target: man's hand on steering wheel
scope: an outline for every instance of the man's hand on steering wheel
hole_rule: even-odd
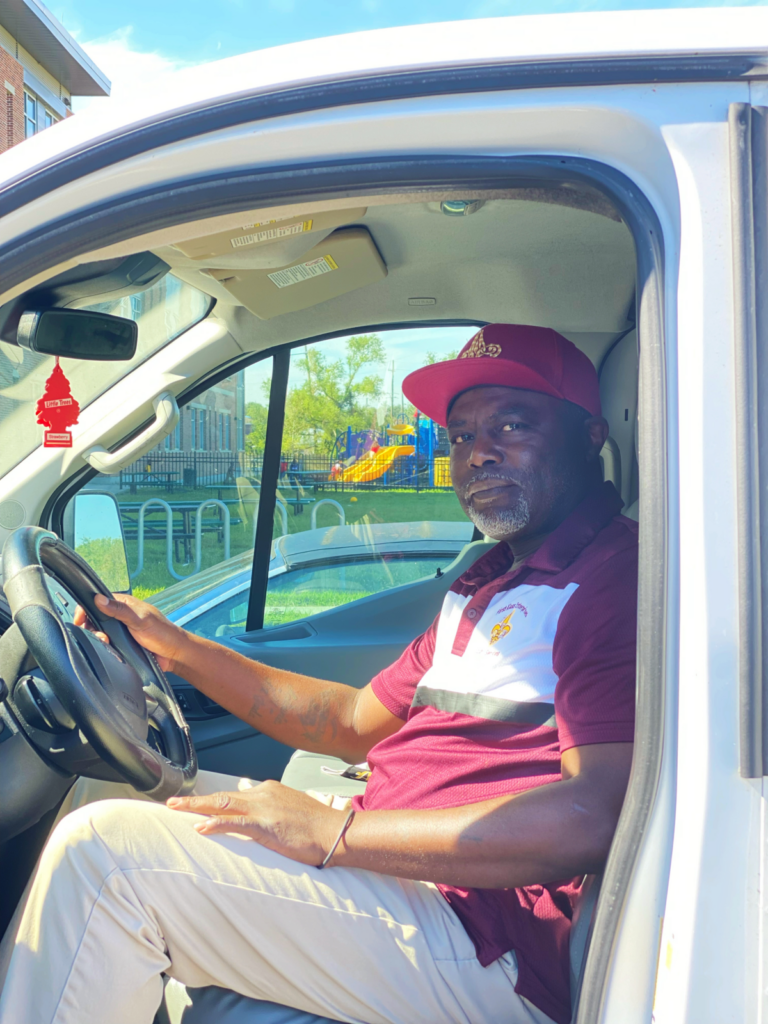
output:
[[[154,654],[160,667],[164,672],[173,671],[185,639],[185,631],[172,623],[155,607],[130,595],[116,594],[110,599],[98,593],[94,601],[100,612],[121,622],[126,626],[135,640],[144,648]],[[83,608],[78,606],[74,615],[74,624],[86,628],[105,643],[109,643],[109,638],[105,634],[94,627]]]

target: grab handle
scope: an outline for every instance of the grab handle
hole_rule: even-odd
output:
[[[93,468],[104,475],[115,475],[149,451],[174,429],[180,419],[180,412],[174,395],[167,391],[158,395],[153,402],[156,415],[155,421],[126,445],[114,452],[110,452],[100,445],[94,446],[83,453],[83,458]]]

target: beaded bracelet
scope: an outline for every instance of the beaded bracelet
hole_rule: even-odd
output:
[[[320,870],[326,867],[335,853],[339,845],[351,824],[356,812],[355,809],[351,809],[334,843],[329,852],[321,863],[316,868]]]

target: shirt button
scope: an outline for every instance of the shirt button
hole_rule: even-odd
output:
[[[477,615],[477,611],[472,608],[468,610],[467,615],[469,619],[474,619]]]

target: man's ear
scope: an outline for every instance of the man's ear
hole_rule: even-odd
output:
[[[584,421],[584,428],[586,433],[588,446],[588,453],[587,457],[588,461],[593,461],[598,458],[608,436],[609,430],[609,426],[606,420],[602,417],[590,417]]]

